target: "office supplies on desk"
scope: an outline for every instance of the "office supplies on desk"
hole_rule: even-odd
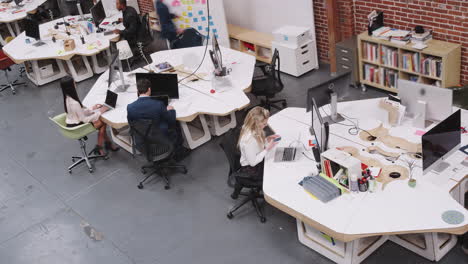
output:
[[[341,190],[332,183],[321,176],[317,175],[318,176],[305,177],[302,183],[303,188],[323,202],[327,202],[341,195]]]

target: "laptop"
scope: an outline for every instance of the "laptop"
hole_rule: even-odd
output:
[[[275,153],[274,162],[291,162],[295,161],[299,159],[301,155],[301,149],[296,147],[278,147]],[[301,134],[300,133],[296,142],[295,140],[296,143],[300,143]]]
[[[104,106],[108,107],[110,109],[115,109],[117,101],[118,95],[118,94],[109,90],[107,90],[107,93],[105,101]]]

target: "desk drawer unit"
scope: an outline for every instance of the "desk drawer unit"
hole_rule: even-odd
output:
[[[354,37],[343,41],[336,44],[336,55],[337,71],[347,71],[352,70],[352,84],[357,85],[359,81],[358,59],[357,56],[357,42],[356,37]]]
[[[310,40],[300,46],[287,45],[280,43],[276,42],[272,42],[272,50],[273,52],[276,48],[279,52],[280,62],[280,71],[297,77],[315,68],[318,68],[318,63],[316,49],[316,45],[314,41]]]

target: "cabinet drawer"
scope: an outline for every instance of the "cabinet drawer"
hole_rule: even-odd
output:
[[[337,70],[340,71],[352,71],[353,69],[353,67],[351,66],[340,63],[338,63],[338,64]]]
[[[354,62],[352,58],[348,56],[338,56],[337,59],[337,63],[339,64],[343,64],[348,66],[353,67]]]
[[[337,57],[341,57],[343,56],[349,58],[353,58],[355,55],[355,51],[352,49],[345,48],[341,47],[336,47],[336,53]]]

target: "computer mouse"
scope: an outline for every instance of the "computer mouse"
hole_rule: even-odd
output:
[[[372,137],[371,135],[366,138],[370,141],[375,141],[377,137],[373,136]]]
[[[55,30],[56,28],[56,30],[60,27],[56,24],[54,27]]]
[[[398,178],[402,175],[398,172],[392,172],[388,175],[392,178]]]

